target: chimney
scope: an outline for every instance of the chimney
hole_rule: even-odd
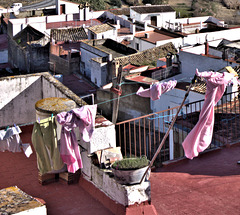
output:
[[[224,60],[228,60],[228,52],[226,48],[224,48],[224,50],[222,54],[222,59]]]
[[[78,6],[79,10],[79,19],[80,21],[84,20],[84,8],[83,10],[84,6],[85,5],[81,4]]]
[[[209,53],[209,45],[207,40],[206,39],[205,46],[205,55],[208,55]]]
[[[149,33],[145,33],[145,38],[149,38]]]
[[[87,1],[84,5],[84,21],[86,21],[90,19],[90,10],[89,7],[90,9],[90,5]]]
[[[118,20],[116,21],[117,25],[116,29],[120,29],[120,20]]]
[[[130,31],[133,35],[134,37],[136,32],[136,28],[135,24],[131,24],[130,27]]]
[[[168,67],[172,66],[172,54],[170,53],[168,53],[166,57],[166,67]]]

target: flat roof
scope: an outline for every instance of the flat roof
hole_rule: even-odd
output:
[[[103,24],[102,23],[100,20],[96,19],[90,19],[92,20],[82,21],[70,21],[60,22],[46,23],[46,29],[60,28],[69,27],[79,27],[84,25],[85,23],[85,26],[90,26]]]
[[[157,43],[157,41],[167,40],[172,39],[177,37],[170,36],[165,34],[159,33],[161,32],[149,31],[151,32],[137,33],[136,33],[135,37],[136,37],[142,40],[155,44]],[[148,38],[146,38],[146,36],[144,35],[148,34]]]

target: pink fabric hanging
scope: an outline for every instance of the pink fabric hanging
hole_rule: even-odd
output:
[[[221,98],[224,92],[227,85],[230,81],[237,83],[237,79],[235,78],[233,74],[226,72],[222,73],[214,72],[201,72],[201,73],[196,70],[196,75],[200,77],[204,77],[207,82],[207,87],[205,96],[205,100],[197,123],[185,139],[183,143],[182,143],[186,157],[190,159],[194,157],[198,156],[199,152],[203,151],[210,145],[212,138],[214,123],[214,107]]]
[[[177,81],[175,80],[170,80],[170,81],[162,83],[158,83],[153,85],[149,88],[144,90],[142,87],[139,88],[136,94],[142,97],[149,97],[154,101],[160,98],[161,95],[171,90],[176,87]]]
[[[68,172],[75,173],[78,169],[83,167],[80,153],[78,144],[74,130],[74,128],[79,127],[80,133],[82,134],[82,138],[85,142],[89,142],[92,136],[95,123],[95,119],[96,115],[97,105],[86,105],[82,107],[74,109],[68,112],[63,112],[56,115],[58,123],[62,125],[61,137],[60,142],[60,154],[63,162],[67,164]]]

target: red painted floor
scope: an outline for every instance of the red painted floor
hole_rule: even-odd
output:
[[[155,207],[158,213],[162,215],[184,215],[182,214],[197,215],[240,215],[240,165],[236,163],[240,158],[240,145],[236,145],[229,148],[225,148],[214,152],[205,153],[192,160],[185,160],[179,163],[159,169],[151,174],[151,179],[152,203]]]
[[[163,215],[196,215],[194,214],[203,215],[212,214],[221,215],[236,215],[240,214],[240,166],[236,163],[240,158],[240,146],[237,145],[210,153],[205,153],[192,160],[185,160],[171,165],[156,169],[156,171],[151,173],[150,182],[151,180],[151,194],[152,202],[158,214]],[[98,201],[80,186],[81,180],[79,184],[68,185],[61,181],[42,186],[38,182],[38,174],[35,154],[32,154],[30,158],[26,158],[23,153],[0,152],[0,189],[15,185],[32,196],[40,198],[46,201],[48,215],[74,215],[78,214],[91,215],[108,215],[113,214],[109,209]],[[30,129],[23,129],[22,138],[23,142],[29,142]]]

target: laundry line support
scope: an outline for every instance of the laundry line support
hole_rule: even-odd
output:
[[[189,94],[190,90],[194,84],[196,80],[197,76],[195,75],[191,82],[191,83],[187,91],[181,104],[178,109],[176,114],[172,121],[170,126],[169,126],[168,130],[164,136],[158,148],[148,166],[148,167],[142,177],[140,183],[141,184],[149,169],[150,169],[154,162],[161,150],[171,130],[177,118],[179,113],[182,108],[182,105],[183,107],[185,101]]]
[[[119,66],[118,63],[115,63],[115,71],[114,75],[116,75],[112,82],[113,82],[113,88],[117,88],[115,89],[119,90],[121,89],[121,85],[119,84],[121,84],[122,76],[122,66]],[[118,116],[119,104],[120,100],[120,96],[121,95],[113,93],[115,94],[113,95],[115,100],[113,101],[113,105],[112,122],[114,124],[116,124]]]

